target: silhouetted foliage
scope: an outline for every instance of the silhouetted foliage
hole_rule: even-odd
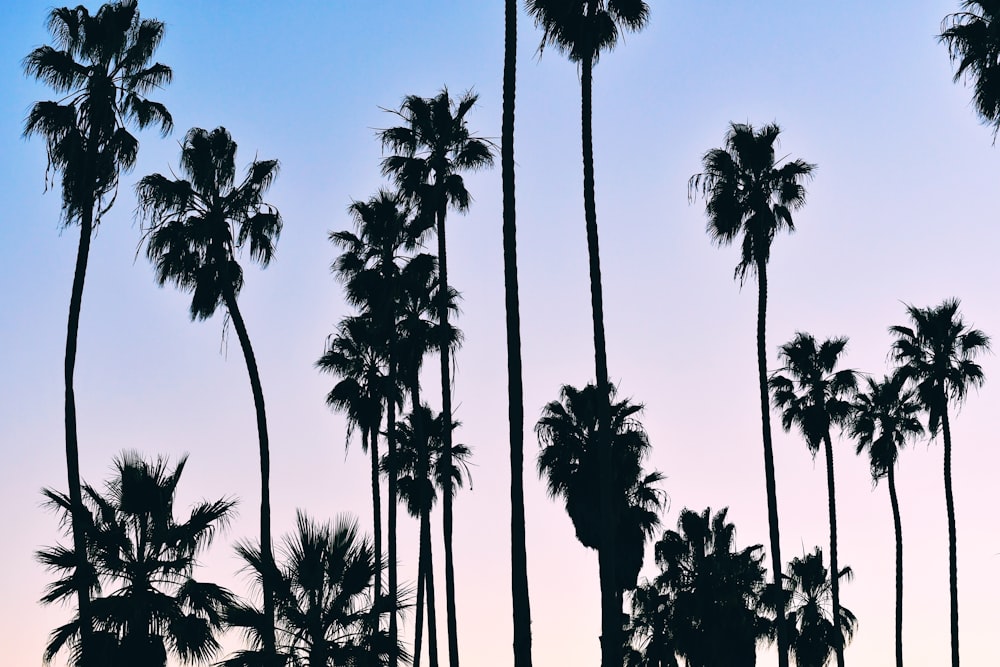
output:
[[[963,0],[960,4],[962,11],[946,16],[942,23],[942,33],[938,38],[947,45],[950,59],[958,65],[953,80],[957,82],[964,77],[973,79],[973,103],[981,119],[993,128],[994,139],[1000,126],[1000,19],[1000,3],[995,0]]]
[[[858,622],[853,612],[842,606],[835,627],[832,611],[832,587],[830,573],[823,563],[822,550],[817,546],[814,552],[792,560],[789,564],[786,578],[790,584],[791,598],[787,616],[790,633],[790,651],[797,667],[824,667],[835,654],[837,645],[852,638]],[[837,577],[851,579],[852,573],[850,568],[842,568]]]

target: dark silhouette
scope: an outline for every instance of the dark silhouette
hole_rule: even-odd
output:
[[[465,118],[479,97],[469,91],[454,102],[444,88],[435,98],[407,96],[396,113],[405,124],[381,132],[383,147],[393,153],[383,160],[382,171],[393,178],[401,190],[417,204],[420,218],[427,221],[433,220],[436,227],[439,265],[438,318],[443,332],[448,330],[449,290],[446,247],[446,217],[449,206],[466,212],[471,199],[460,172],[488,167],[493,164],[493,151],[489,143],[470,134]],[[443,498],[443,520],[446,597],[450,667],[458,667],[459,663],[452,540],[453,526],[452,505],[453,493],[446,486]],[[443,334],[440,343],[444,453],[445,466],[450,465],[452,408],[451,403],[450,344]],[[449,486],[451,475],[445,475],[445,484]]]
[[[248,245],[251,259],[266,267],[274,257],[275,245],[283,223],[276,208],[263,202],[263,196],[278,173],[277,160],[254,161],[248,168],[246,176],[237,185],[235,162],[236,144],[224,127],[209,132],[200,128],[189,129],[182,146],[180,171],[191,180],[171,180],[160,174],[145,176],[136,187],[140,213],[146,225],[147,256],[154,263],[156,279],[161,286],[169,282],[192,294],[190,313],[192,319],[208,319],[223,305],[236,331],[245,358],[254,401],[258,434],[261,484],[260,530],[265,572],[273,566],[270,507],[270,454],[263,392],[255,357],[237,299],[243,284],[242,269],[236,259],[238,250]],[[263,580],[264,609],[266,618],[274,620],[274,603],[271,577]],[[273,623],[263,630],[266,655],[275,655]]]
[[[852,637],[858,621],[850,610],[841,606],[839,615],[835,616],[829,612],[827,607],[832,596],[832,577],[823,563],[822,550],[817,546],[814,552],[791,560],[786,577],[789,582],[791,595],[787,619],[790,637],[790,651],[795,660],[796,667],[824,667],[835,653],[836,646]],[[850,568],[843,568],[836,577],[849,579],[853,576]]]
[[[953,80],[957,82],[964,76],[973,80],[973,104],[982,121],[993,128],[994,140],[1000,125],[1000,20],[1000,5],[994,0],[963,0],[960,4],[962,11],[948,15],[942,22],[942,33],[938,39],[947,45],[950,59],[958,64]]]
[[[580,63],[581,95],[581,123],[584,207],[588,252],[595,354],[595,377],[600,398],[609,398],[611,394],[608,372],[596,204],[592,128],[592,91],[593,69],[602,52],[614,49],[623,31],[638,32],[648,23],[649,5],[641,0],[526,0],[527,9],[543,32],[539,53],[547,43],[565,54],[571,62]],[[622,663],[621,604],[617,594],[616,549],[613,541],[614,509],[608,504],[602,504],[597,510],[605,529],[600,532],[606,541],[598,549],[601,590],[601,627],[602,667],[619,667]],[[611,407],[603,404],[599,407],[598,455],[601,461],[599,486],[603,499],[612,497],[614,483],[611,478],[612,454]]]
[[[703,157],[704,172],[693,175],[689,181],[689,199],[700,193],[706,201],[707,232],[718,245],[728,245],[742,235],[740,260],[734,274],[742,283],[748,275],[756,275],[758,284],[757,353],[766,489],[767,494],[772,577],[775,595],[781,596],[781,577],[780,538],[767,382],[766,337],[767,277],[766,268],[774,235],[783,229],[794,231],[792,212],[804,205],[806,193],[803,184],[816,167],[799,159],[778,164],[775,158],[775,147],[781,129],[775,124],[766,125],[758,131],[748,124],[733,124],[725,136],[725,148],[709,150]],[[788,639],[783,615],[778,613],[777,632],[779,667],[788,667]]]
[[[210,545],[217,531],[226,528],[236,503],[231,499],[196,502],[187,519],[180,523],[174,516],[174,502],[178,482],[188,459],[184,455],[172,470],[163,457],[147,462],[138,452],[126,452],[114,459],[114,476],[106,482],[104,492],[85,484],[85,506],[80,523],[87,528],[88,554],[95,572],[91,609],[97,630],[88,659],[99,665],[123,665],[166,666],[168,652],[185,662],[200,662],[212,659],[220,647],[216,635],[222,630],[222,614],[233,598],[228,589],[192,578],[198,559]],[[63,575],[48,587],[42,602],[47,604],[66,600],[76,594],[77,558],[72,549],[60,546],[40,550],[35,557],[48,568]],[[69,645],[76,665],[81,663],[81,616],[53,631],[43,657],[49,663],[63,647]],[[59,511],[65,523],[70,523],[73,506],[69,496],[50,489],[43,490],[49,505]]]
[[[903,617],[903,552],[901,522],[895,480],[895,469],[899,452],[909,438],[923,434],[923,428],[917,416],[921,409],[913,390],[904,390],[904,378],[898,373],[877,382],[868,377],[865,390],[856,395],[850,426],[850,435],[858,440],[857,451],[859,455],[867,449],[872,477],[874,482],[887,477],[894,525],[895,541],[896,592],[895,607],[895,645],[896,667],[903,667],[902,621]]]
[[[824,447],[828,493],[828,511],[830,531],[830,559],[832,571],[839,572],[838,563],[835,482],[832,441],[830,432],[831,426],[845,426],[851,415],[851,404],[849,400],[857,389],[857,374],[851,369],[834,370],[847,344],[847,338],[828,339],[819,344],[811,334],[798,332],[792,341],[780,347],[779,356],[786,364],[769,379],[775,407],[782,410],[782,426],[787,433],[794,424],[799,428],[814,459],[822,443]],[[840,616],[839,578],[831,578],[832,613],[835,618]],[[838,667],[844,666],[843,643],[842,637],[835,647]]]
[[[951,472],[951,435],[948,408],[949,402],[961,403],[965,398],[969,388],[981,386],[984,381],[983,369],[972,360],[979,354],[989,350],[989,338],[980,330],[967,327],[958,311],[960,303],[957,299],[948,299],[938,306],[925,308],[906,306],[912,326],[893,326],[888,329],[896,337],[891,352],[893,359],[900,365],[897,372],[916,387],[917,398],[928,414],[928,429],[933,438],[942,430],[944,445],[944,479],[949,536],[950,621],[952,667],[959,666],[959,638],[957,572],[957,542]]]
[[[172,117],[163,105],[145,98],[147,94],[171,81],[171,69],[159,63],[149,63],[162,37],[163,23],[150,19],[141,19],[134,0],[124,0],[104,5],[92,16],[84,6],[56,8],[50,12],[47,24],[55,45],[35,48],[22,62],[26,74],[50,85],[62,98],[58,101],[35,102],[25,122],[25,136],[43,135],[48,159],[46,185],[53,172],[61,175],[62,213],[63,224],[81,226],[68,317],[64,367],[65,395],[65,448],[69,497],[72,507],[74,553],[80,558],[76,583],[76,599],[81,622],[81,665],[96,667],[89,650],[92,627],[87,583],[92,577],[86,557],[80,475],[74,379],[81,305],[92,234],[115,200],[120,173],[135,166],[139,141],[125,128],[126,121],[141,128],[158,124],[164,137],[172,130]]]

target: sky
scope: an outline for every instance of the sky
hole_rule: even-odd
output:
[[[729,508],[739,546],[768,543],[755,350],[756,285],[732,280],[739,249],[714,247],[705,233],[704,203],[688,201],[687,183],[705,151],[721,146],[729,121],[781,125],[780,155],[818,164],[794,233],[774,240],[769,268],[768,364],[777,367],[777,348],[799,331],[850,338],[844,365],[879,377],[888,370],[889,325],[906,323],[905,304],[927,307],[958,296],[966,323],[1000,337],[995,187],[1000,167],[991,129],[980,124],[936,34],[956,0],[814,3],[789,0],[652,2],[649,28],[626,38],[595,67],[593,132],[610,375],[623,396],[645,405],[643,420],[653,446],[647,467],[663,471],[670,501],[662,526],[674,529],[680,509]],[[356,440],[345,448],[346,421],[323,403],[333,380],[313,367],[338,321],[350,312],[329,267],[336,254],[327,232],[350,227],[347,206],[382,187],[377,136],[404,96],[475,90],[480,102],[467,118],[472,131],[499,143],[503,54],[503,2],[213,2],[140,0],[141,15],[165,21],[167,31],[156,59],[174,68],[174,82],[154,96],[174,114],[173,135],[141,132],[139,158],[93,241],[80,326],[76,387],[82,478],[97,486],[123,449],[190,459],[179,490],[178,508],[223,496],[240,498],[240,515],[205,556],[199,576],[247,591],[231,543],[256,535],[259,482],[253,403],[239,344],[222,336],[222,317],[192,324],[186,294],[157,286],[140,246],[132,186],[142,175],[176,169],[180,142],[188,128],[226,126],[240,147],[236,163],[277,157],[282,170],[268,196],[286,221],[273,264],[263,272],[244,261],[247,281],[239,299],[260,367],[271,438],[273,533],[280,537],[294,526],[296,507],[323,521],[347,512],[371,531],[368,461]],[[21,0],[0,7],[0,179],[4,192],[0,236],[0,521],[0,651],[6,664],[39,665],[47,633],[70,618],[71,608],[36,604],[51,576],[33,560],[33,552],[62,538],[56,516],[41,507],[41,487],[65,488],[62,359],[78,230],[61,228],[58,191],[45,192],[44,143],[21,135],[30,104],[55,94],[22,74],[21,60],[49,39],[44,25],[51,1]],[[522,10],[519,19],[516,143],[518,239],[524,355],[527,546],[535,665],[598,664],[599,596],[596,553],[578,544],[569,519],[536,475],[533,424],[564,383],[580,387],[594,376],[582,192],[577,68],[553,49],[537,55],[540,34]],[[508,462],[500,166],[466,178],[474,200],[468,215],[449,217],[449,280],[463,295],[454,392],[458,439],[473,449],[472,485],[455,502],[455,555],[459,640],[466,665],[511,665]],[[1000,400],[1000,361],[992,353],[980,359],[987,380],[952,417],[962,654],[966,665],[997,664],[996,601],[1000,595],[1000,534],[994,502],[1000,459],[994,416]],[[845,437],[834,439],[841,563],[855,572],[840,594],[860,623],[845,659],[855,665],[889,664],[893,657],[894,551],[889,495]],[[897,475],[904,537],[906,660],[913,666],[945,664],[949,656],[947,535],[940,440],[923,439],[903,453]],[[826,472],[796,432],[784,434],[772,417],[783,558],[787,561],[828,543]],[[400,579],[416,580],[417,523],[400,519]],[[439,513],[432,517],[437,572],[443,571]],[[437,364],[427,363],[424,397],[434,401]],[[764,650],[758,664],[776,665],[775,653]],[[650,544],[644,575],[653,575]]]

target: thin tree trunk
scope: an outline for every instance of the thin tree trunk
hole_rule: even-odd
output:
[[[64,412],[66,442],[65,447],[74,549],[77,562],[76,576],[78,611],[81,633],[81,664],[87,667],[98,667],[94,664],[89,584],[91,580],[90,565],[87,553],[87,544],[79,465],[79,454],[74,383],[74,375],[77,351],[78,333],[83,291],[90,247],[93,224],[93,205],[82,209],[80,223],[81,233],[74,274],[68,318],[64,365],[65,397]]]
[[[428,628],[428,648],[430,667],[439,667],[435,595],[433,572],[433,562],[431,540],[431,533],[429,509],[423,509],[421,521],[421,533],[423,537],[423,545],[422,549],[425,553],[426,558],[423,570],[425,579]]]
[[[839,568],[838,561],[835,481],[832,442],[828,431],[824,438],[828,492],[828,509],[830,529],[830,552],[832,607],[835,631],[835,636],[837,643],[835,648],[838,667],[844,667],[844,660],[843,651],[844,641],[840,626]]]
[[[903,648],[902,635],[903,613],[903,548],[901,522],[895,482],[894,471],[894,464],[888,468],[888,483],[893,516],[895,539],[895,573],[896,577],[895,636],[896,667],[903,667]]]
[[[419,536],[417,582],[414,645],[413,659],[412,663],[414,667],[419,667],[422,650],[422,639],[424,620],[424,599],[425,591],[424,560],[425,556],[424,549],[424,524],[421,515]]]
[[[778,598],[775,602],[779,607],[776,620],[779,667],[788,667],[788,637],[786,624],[782,578],[782,563],[780,553],[780,539],[772,441],[770,421],[769,398],[767,384],[766,335],[767,277],[765,263],[759,260],[756,264],[758,275],[758,288],[757,348],[765,475],[768,509],[769,534],[773,585]]]
[[[944,442],[944,477],[949,539],[949,568],[951,649],[952,667],[959,667],[959,630],[958,607],[957,568],[957,539],[954,500],[952,487],[951,444],[950,424],[947,410],[946,397],[942,394],[941,399],[943,407],[942,422]]]
[[[270,469],[269,446],[264,399],[257,365],[245,324],[234,295],[228,291],[224,296],[226,306],[239,340],[246,362],[255,406],[259,445],[261,488],[260,523],[262,561],[267,573],[262,579],[264,614],[267,625],[262,638],[266,655],[271,659],[276,659],[275,626],[275,607],[273,573],[275,569],[273,555],[271,535],[270,494],[269,481]]]
[[[374,597],[375,605],[377,609],[382,597],[382,545],[381,522],[380,483],[378,446],[378,425],[374,429],[368,428],[362,428],[362,438],[368,440],[367,444],[371,457],[371,472],[373,515],[373,536],[375,556],[374,583]],[[378,619],[379,629],[381,628],[381,614]]]
[[[503,241],[507,350],[509,439],[510,443],[511,569],[514,667],[531,667],[530,601],[528,588],[523,477],[523,428],[524,418],[516,234],[514,151],[514,132],[516,77],[516,38],[517,0],[505,0],[505,36],[501,154],[503,201]]]
[[[398,508],[397,477],[394,466],[390,466],[388,478],[388,564],[389,572],[388,576],[389,596],[393,604],[389,619],[389,627],[391,648],[390,663],[391,667],[397,667],[399,659],[398,650],[398,611],[397,532],[397,512]],[[387,399],[387,446],[390,459],[395,462],[397,457],[395,433],[395,412],[396,404],[394,396],[390,395]],[[388,377],[390,393],[395,386],[394,337],[390,332],[389,353],[389,370]]]

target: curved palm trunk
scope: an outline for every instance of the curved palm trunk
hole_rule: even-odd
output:
[[[523,475],[523,427],[524,419],[516,235],[514,152],[514,132],[516,73],[516,34],[517,0],[505,0],[505,31],[501,157],[503,200],[503,243],[508,383],[508,410],[510,453],[511,547],[511,572],[514,667],[531,667],[530,599],[528,590]]]
[[[757,348],[764,457],[765,476],[767,499],[772,575],[774,588],[779,592],[783,588],[781,576],[782,564],[780,553],[780,542],[773,451],[770,422],[769,399],[767,384],[766,334],[767,278],[765,263],[759,260],[756,264],[758,275],[758,288]],[[779,667],[788,667],[788,640],[787,625],[783,605],[783,594],[778,602],[781,607],[776,616]]]
[[[950,605],[951,652],[952,667],[959,667],[959,632],[958,609],[957,570],[957,538],[951,468],[951,438],[950,425],[945,398],[942,394],[942,403],[943,407],[942,421],[944,444],[944,477],[947,515],[949,536],[949,571]]]
[[[828,492],[828,508],[830,528],[830,550],[832,609],[836,632],[836,638],[837,644],[835,648],[838,667],[844,667],[843,645],[844,647],[843,635],[840,629],[839,567],[838,563],[835,484],[832,442],[828,431],[824,438]]]
[[[895,537],[895,568],[896,588],[895,611],[895,639],[896,667],[903,667],[903,652],[902,633],[903,611],[903,549],[901,523],[897,494],[895,484],[894,465],[888,468],[888,482],[893,518]]]
[[[368,428],[362,428],[362,437],[371,455],[371,473],[373,516],[373,539],[375,556],[374,563],[374,596],[375,605],[377,609],[382,596],[382,583],[381,579],[382,557],[381,510],[379,476],[378,437],[378,426],[374,429]],[[381,627],[381,616],[377,620],[379,630]]]
[[[258,434],[261,484],[260,526],[261,540],[261,553],[264,567],[269,574],[274,571],[274,564],[271,535],[270,498],[269,478],[270,472],[269,446],[264,399],[257,365],[245,324],[232,291],[224,295],[225,304],[237,334],[246,362],[254,401]],[[262,578],[264,613],[267,626],[263,628],[263,641],[265,654],[276,661],[275,625],[275,607],[273,574]]]

